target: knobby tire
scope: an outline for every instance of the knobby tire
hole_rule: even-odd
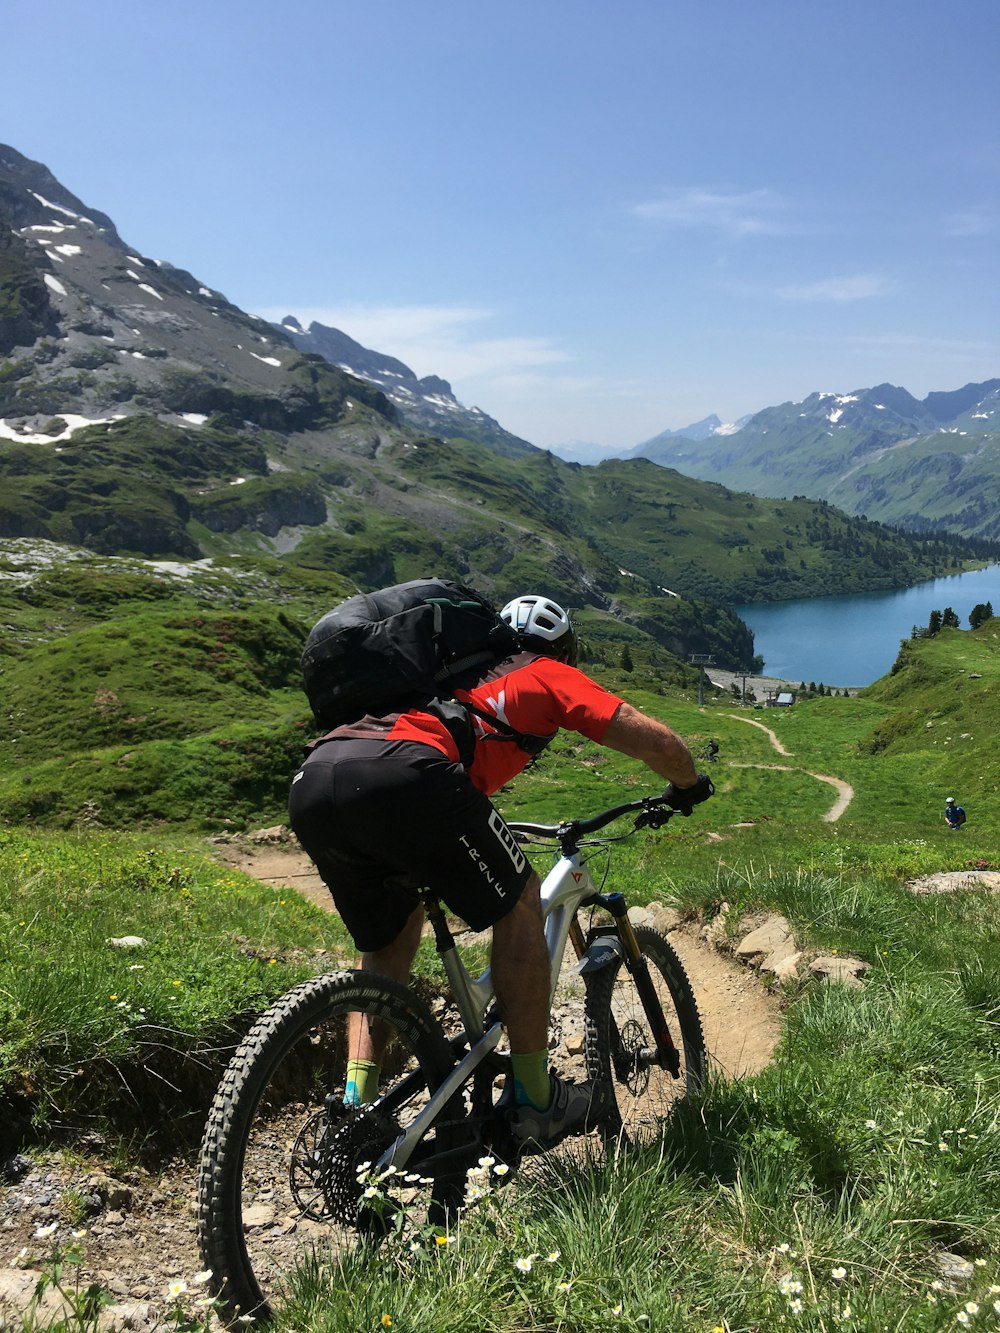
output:
[[[454,1063],[440,1026],[417,995],[386,978],[344,972],[312,979],[291,990],[262,1015],[233,1056],[211,1108],[201,1149],[198,1196],[200,1253],[225,1322],[252,1315],[254,1323],[268,1322],[296,1272],[332,1260],[360,1237],[377,1238],[386,1228],[386,1209],[375,1213],[363,1196],[362,1162],[374,1162],[427,1101]],[[383,1068],[379,1105],[390,1104],[389,1111],[345,1111],[346,1022],[353,1010],[387,1025],[392,1035]],[[420,1155],[448,1150],[457,1131],[457,1117],[447,1107],[418,1148],[410,1172],[420,1172]],[[392,1210],[420,1207],[417,1187],[404,1187],[401,1176],[390,1194]],[[407,1089],[394,1107],[386,1088]],[[441,1204],[441,1190],[426,1185],[419,1187]]]
[[[611,1081],[615,1104],[605,1126],[605,1136],[627,1142],[641,1142],[656,1138],[675,1104],[684,1096],[696,1094],[703,1085],[707,1074],[707,1057],[701,1021],[691,983],[673,946],[660,932],[640,925],[634,931],[661,1003],[670,1033],[681,1057],[679,1078],[643,1058],[655,1044],[638,991],[622,956],[589,976],[586,999],[586,1056],[589,1078]]]

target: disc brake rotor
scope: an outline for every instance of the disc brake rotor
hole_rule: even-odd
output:
[[[640,1057],[646,1045],[646,1033],[641,1024],[633,1019],[622,1025],[620,1032],[620,1051],[614,1060],[617,1078],[626,1084],[633,1096],[638,1096],[645,1092],[649,1082],[649,1067]]]

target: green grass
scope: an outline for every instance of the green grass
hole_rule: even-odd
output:
[[[255,1014],[297,980],[333,967],[352,950],[338,918],[312,906],[292,891],[268,888],[187,848],[118,833],[44,834],[12,829],[0,832],[0,935],[7,943],[0,960],[0,1101],[13,1099],[19,1114],[41,1125],[90,1113],[129,1121],[151,1115],[158,1067],[163,1075],[201,1051],[184,1078],[185,1090],[203,1101],[219,1077],[219,1053],[208,1054],[213,1043],[230,1047]],[[134,936],[145,943],[121,949],[109,941]],[[170,1102],[168,1083],[159,1092]]]
[[[615,845],[608,882],[638,904],[657,900],[710,919],[727,904],[729,929],[758,911],[783,913],[803,949],[852,955],[870,964],[860,991],[798,979],[783,990],[783,1038],[771,1065],[757,1076],[712,1084],[701,1102],[674,1118],[663,1151],[565,1173],[553,1158],[533,1161],[515,1190],[490,1191],[443,1245],[421,1236],[373,1254],[363,1250],[305,1276],[279,1326],[299,1330],[395,1329],[588,1330],[952,1329],[963,1312],[976,1326],[991,1327],[1000,1257],[1000,895],[980,889],[920,896],[907,883],[932,872],[1000,863],[995,834],[998,623],[907,645],[897,670],[855,699],[810,699],[789,710],[750,710],[713,695],[700,707],[694,682],[657,674],[652,657],[632,672],[597,666],[602,682],[672,724],[696,749],[718,739],[714,800],[663,830]],[[212,863],[199,829],[277,822],[304,732],[302,703],[288,687],[295,627],[323,607],[325,575],[246,564],[245,583],[221,571],[183,607],[118,566],[111,586],[80,569],[67,596],[59,578],[35,580],[32,603],[0,588],[9,610],[5,680],[21,736],[7,730],[0,841],[0,1090],[4,1132],[30,1143],[85,1121],[131,1140],[155,1131],[160,1152],[192,1152],[226,1053],[256,1013],[300,977],[332,968],[351,951],[337,917]],[[589,813],[659,787],[631,761],[564,735],[497,800],[507,816],[550,820]],[[172,719],[160,737],[101,734],[88,712],[102,671],[130,718],[157,708]],[[56,623],[91,664],[85,686],[67,679],[65,644],[46,651]],[[971,818],[957,837],[942,824],[945,792],[961,798]],[[835,824],[824,819],[837,796],[823,774],[851,783],[855,799]],[[31,713],[32,681],[60,703],[67,718]],[[947,1250],[972,1264],[969,1280],[943,1278],[937,1260]],[[432,949],[417,958],[423,985],[440,973]],[[130,934],[147,942],[133,951],[107,941]],[[74,825],[73,832],[44,831],[38,820]],[[268,578],[276,609],[259,607]]]
[[[790,712],[738,710],[727,701],[701,709],[691,695],[636,694],[693,741],[718,737],[717,796],[689,818],[615,848],[612,880],[636,902],[660,900],[711,916],[726,901],[735,919],[760,909],[782,912],[804,947],[850,954],[871,964],[862,990],[797,982],[786,987],[783,1038],[772,1065],[754,1077],[712,1084],[699,1104],[676,1116],[663,1149],[567,1173],[544,1157],[529,1165],[515,1191],[492,1188],[460,1221],[447,1244],[418,1235],[305,1272],[278,1327],[317,1330],[400,1329],[532,1331],[578,1329],[951,1328],[972,1301],[991,1319],[1000,1273],[1000,896],[979,890],[924,896],[907,891],[906,880],[941,869],[959,869],[988,849],[990,832],[974,817],[959,840],[940,826],[937,802],[925,802],[920,765],[909,759],[885,782],[886,759],[861,745],[882,710],[876,692],[861,700],[815,700]],[[253,1011],[302,975],[327,968],[346,943],[334,917],[217,867],[179,843],[164,851],[147,838],[106,834],[42,835],[11,829],[0,842],[5,937],[12,941],[0,983],[6,1097],[15,1111],[44,1123],[83,1112],[122,1119],[121,1086],[147,1098],[142,1068],[178,1070],[193,1051],[205,1069],[185,1084],[187,1115],[174,1103],[178,1133],[192,1142],[218,1069],[206,1052],[231,1040]],[[506,813],[547,819],[589,812],[651,788],[629,762],[562,737],[539,765],[500,797]],[[856,787],[855,801],[837,825],[822,821],[834,793],[810,773],[844,776]],[[937,1257],[947,1250],[972,1264],[969,1280],[943,1279]],[[141,952],[113,951],[106,939],[134,932],[150,941]],[[772,727],[791,754],[780,757],[755,721]],[[428,975],[438,964],[424,948],[417,967]]]

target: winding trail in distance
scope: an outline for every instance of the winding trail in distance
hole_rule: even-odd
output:
[[[754,768],[767,768],[782,771],[800,771],[815,779],[833,786],[838,793],[837,799],[823,817],[825,822],[836,822],[847,809],[854,797],[853,787],[844,780],[829,775],[816,773],[801,768],[797,769],[787,765],[744,764],[734,763],[731,767]],[[746,718],[736,714],[727,714],[731,718],[758,727],[767,734],[774,749],[783,756],[792,757],[773,730],[755,719]]]
[[[764,724],[754,719],[747,718],[737,714],[728,714],[727,716],[735,720],[757,727],[765,732],[768,736],[774,749],[783,756],[790,757],[790,752],[786,749],[777,736],[775,732]]]

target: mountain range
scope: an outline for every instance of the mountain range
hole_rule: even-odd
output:
[[[614,449],[593,442],[573,441],[551,449],[561,459],[592,466],[608,459],[646,458],[694,477],[718,481],[731,488],[776,498],[799,494],[828,501],[844,511],[916,531],[939,529],[1000,540],[1000,379],[934,393],[919,401],[905,389],[886,384],[844,393],[816,392],[801,402],[788,402],[725,424],[715,413],[680,429],[667,429],[634,446]],[[449,438],[471,438],[511,457],[523,456],[535,447],[507,431],[479,408],[462,407],[447,381],[432,375],[420,380],[403,362],[361,346],[343,332],[314,323],[305,331],[291,315],[280,326],[300,349],[314,352],[381,389],[410,425]]]
[[[681,438],[687,441],[704,440],[715,434],[731,434],[750,418],[745,418],[734,424],[725,425],[716,414],[712,414],[700,421],[680,429],[666,429],[639,445],[614,448],[594,442],[580,441],[570,441],[553,446],[551,451],[564,460],[592,465],[609,458],[652,457],[656,462],[655,453],[650,450],[666,441]]]
[[[773,406],[744,419],[734,430],[713,431],[709,436],[666,435],[647,442],[632,453],[695,476],[771,497],[801,494],[822,498],[851,514],[860,514],[912,530],[942,529],[994,539],[1000,538],[1000,378],[946,392],[933,392],[920,401],[904,389],[888,384],[841,394],[817,392],[802,401]]]
[[[583,469],[517,438],[478,409],[463,409],[441,377],[416,378],[402,363],[364,348],[340,331],[286,319],[279,327],[241,310],[210,284],[123,241],[110,218],[71,193],[41,164],[0,145],[0,538],[47,539],[107,555],[183,560],[253,558],[332,573],[364,589],[443,570],[500,599],[514,589],[540,587],[579,610],[595,652],[613,651],[626,625],[677,657],[713,652],[737,666],[752,659],[752,635],[726,606],[740,602],[899,586],[982,559],[987,546],[941,532],[932,539],[909,537],[844,515],[824,502],[758,500],[635,457]],[[702,441],[662,438],[656,448],[715,448],[729,441],[709,432]]]

